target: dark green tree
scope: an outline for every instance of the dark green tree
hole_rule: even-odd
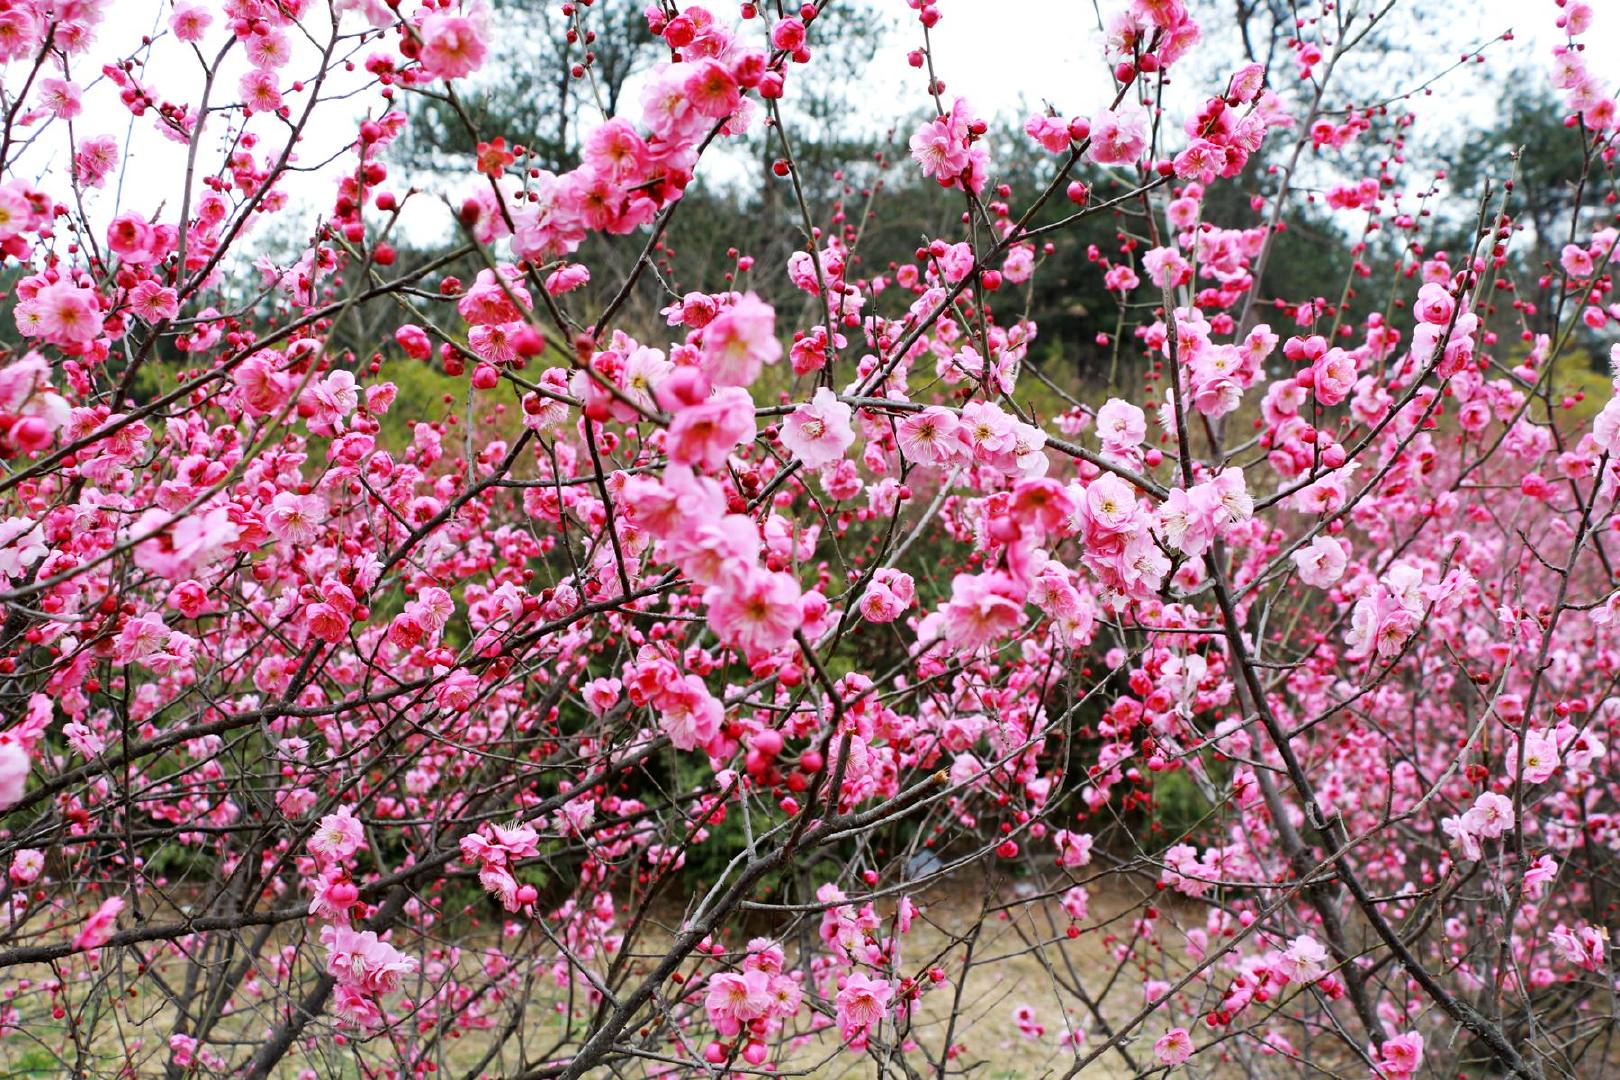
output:
[[[666,48],[648,32],[641,5],[623,2],[573,6],[572,14],[562,15],[562,4],[527,0],[493,0],[491,52],[485,63],[485,77],[459,90],[454,101],[435,92],[412,96],[411,122],[396,151],[403,163],[416,170],[447,171],[464,168],[479,139],[499,136],[534,151],[539,165],[559,171],[576,163],[580,116],[617,115],[630,77],[654,63]],[[584,72],[582,78],[572,75],[576,66]]]
[[[1554,272],[1563,246],[1571,241],[1577,220],[1591,220],[1582,212],[1601,207],[1601,194],[1588,185],[1588,163],[1584,149],[1587,135],[1581,128],[1564,125],[1566,111],[1542,80],[1526,76],[1510,79],[1496,125],[1460,139],[1453,158],[1452,179],[1458,189],[1478,197],[1488,179],[1499,188],[1508,178],[1515,181],[1507,213],[1528,228],[1514,239],[1512,255],[1519,297],[1534,302],[1537,311],[1530,321],[1533,329],[1544,332],[1553,327],[1561,282]],[[1473,225],[1458,222],[1459,230]]]

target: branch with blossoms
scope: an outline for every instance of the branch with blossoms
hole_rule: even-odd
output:
[[[626,112],[586,122],[572,167],[558,173],[465,102],[493,79],[498,13],[464,0],[245,0],[150,5],[152,32],[116,42],[126,14],[101,0],[0,0],[0,238],[9,322],[0,375],[0,1055],[18,1068],[90,1075],[810,1075],[831,1070],[946,1077],[1009,1061],[1028,1075],[1076,1076],[1093,1065],[1189,1075],[1603,1076],[1618,1052],[1609,936],[1620,885],[1620,601],[1611,549],[1620,476],[1620,404],[1569,390],[1614,324],[1616,107],[1591,58],[1592,5],[1558,0],[1551,73],[1582,159],[1556,267],[1523,256],[1514,164],[1450,210],[1462,241],[1439,248],[1444,187],[1407,164],[1412,113],[1345,74],[1379,39],[1395,4],[1307,4],[1270,12],[1284,56],[1219,67],[1221,25],[1182,0],[1129,0],[1107,16],[1094,57],[1107,91],[1081,114],[1045,107],[1010,135],[947,87],[939,2],[909,0],[917,119],[899,169],[879,155],[855,220],[815,182],[806,94],[836,78],[819,53],[860,26],[836,4],[647,5],[643,32],[661,54]],[[673,254],[727,155],[763,148],[790,202],[780,266],[733,246],[718,281]],[[1110,380],[1060,372],[1039,343],[1055,257],[1073,245],[1116,307],[1095,321]],[[1340,221],[1347,270],[1337,300],[1301,295],[1284,233],[1317,194]],[[399,151],[413,109],[430,105],[478,149],[442,185],[411,174]],[[936,206],[929,232],[892,252],[877,228],[904,189]],[[595,3],[564,3],[571,79],[592,79]],[[1486,60],[1484,46],[1412,74],[1416,94]],[[136,156],[155,133],[182,164],[164,179]],[[1266,12],[1239,11],[1245,44]]]

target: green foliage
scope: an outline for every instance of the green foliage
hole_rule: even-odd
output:
[[[1514,274],[1519,278],[1518,299],[1535,303],[1536,311],[1527,320],[1537,332],[1552,332],[1557,314],[1561,274],[1551,274],[1544,283],[1539,279],[1557,264],[1559,250],[1571,239],[1580,207],[1600,215],[1602,193],[1587,186],[1581,130],[1564,126],[1565,110],[1541,78],[1512,78],[1495,127],[1466,133],[1452,155],[1451,180],[1457,189],[1479,199],[1488,180],[1493,183],[1491,208],[1494,212],[1505,180],[1513,179],[1514,188],[1506,210],[1517,221],[1530,226],[1515,237],[1511,251]],[[1473,218],[1454,224],[1454,246],[1461,250],[1470,243]],[[1517,333],[1517,313],[1501,322],[1504,332]]]
[[[1149,843],[1144,844],[1151,850],[1160,850],[1189,836],[1195,836],[1213,807],[1185,769],[1157,774],[1152,790],[1153,803],[1149,821],[1158,828],[1150,831]]]
[[[381,429],[377,437],[379,445],[395,451],[411,444],[413,423],[463,413],[468,384],[467,376],[453,377],[446,375],[438,365],[400,357],[386,361],[377,379],[393,382],[398,389],[395,402],[388,413],[378,419]],[[454,447],[447,447],[447,453],[455,453]],[[487,399],[495,395],[479,395]]]
[[[6,1067],[0,1075],[12,1077],[55,1076],[60,1074],[62,1065],[51,1053],[41,1047],[30,1047],[21,1052],[13,1062]]]
[[[1554,223],[1568,220],[1583,173],[1581,132],[1563,125],[1564,109],[1543,79],[1526,76],[1512,79],[1497,125],[1483,131],[1470,131],[1460,139],[1452,158],[1451,181],[1457,189],[1477,196],[1485,180],[1515,179],[1514,213],[1534,225],[1533,241],[1539,249],[1555,250],[1565,239],[1555,231]]]

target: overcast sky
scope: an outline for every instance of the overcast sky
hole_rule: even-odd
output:
[[[1017,105],[1021,94],[1038,98],[1044,94],[1085,109],[1107,92],[1106,76],[1095,60],[1101,49],[1096,17],[1090,0],[946,0],[939,5],[945,16],[932,33],[936,61],[950,89],[997,108]],[[1511,28],[1517,41],[1493,46],[1488,56],[1535,58],[1546,68],[1552,46],[1564,39],[1555,26],[1558,9],[1552,0],[1400,0],[1395,10],[1417,20],[1420,31],[1433,37],[1418,46],[1432,49],[1421,68],[1403,66],[1389,72],[1389,90],[1419,85],[1436,69],[1451,63],[1461,49],[1477,46]],[[1608,75],[1611,84],[1620,77],[1620,0],[1595,0],[1596,22],[1586,37],[1592,70]],[[1484,69],[1448,78],[1444,84],[1452,93],[1474,92],[1499,79],[1502,67],[1490,63]],[[917,42],[916,23],[900,24],[888,65],[904,64],[904,52]],[[1212,16],[1204,17],[1207,38],[1235,37]],[[1372,9],[1370,0],[1347,0],[1346,8]],[[1105,16],[1123,3],[1100,3]],[[1277,73],[1285,77],[1291,65],[1283,64]]]
[[[1111,85],[1099,61],[1101,38],[1090,0],[939,0],[944,17],[932,32],[935,65],[951,96],[963,94],[984,114],[1021,116],[1026,108],[1050,101],[1065,114],[1089,113],[1106,104]],[[1389,95],[1417,86],[1454,61],[1460,51],[1513,29],[1518,40],[1490,48],[1488,63],[1447,74],[1421,106],[1433,130],[1488,124],[1501,87],[1516,65],[1532,64],[1537,77],[1545,78],[1552,46],[1560,40],[1553,0],[1478,0],[1464,4],[1412,4],[1411,16],[1445,6],[1447,13],[1421,16],[1413,34],[1427,52],[1391,58],[1375,77]],[[103,78],[86,95],[86,110],[74,126],[77,138],[110,133],[130,148],[124,172],[92,201],[92,217],[106,222],[120,206],[153,215],[162,204],[170,221],[176,213],[185,147],[160,136],[150,118],[133,121],[116,100],[116,88]],[[922,78],[906,62],[906,52],[921,43],[920,26],[900,0],[889,0],[895,24],[863,82],[864,122],[879,125],[922,104]],[[142,34],[167,29],[168,1],[114,0],[89,56],[71,74],[85,84]],[[160,98],[195,103],[201,86],[201,68],[188,48],[170,39],[157,42],[144,78]],[[328,158],[353,137],[356,109],[377,106],[374,93],[318,110],[300,155],[305,165]],[[1620,0],[1599,0],[1597,23],[1587,38],[1590,67],[1612,88],[1620,83]],[[353,163],[346,158],[326,169],[293,177],[283,185],[309,215],[329,205],[335,174]],[[17,167],[31,177],[66,165],[66,140],[54,131],[26,151]],[[228,68],[213,100],[234,101],[241,63]],[[278,148],[286,130],[271,118],[257,118],[252,127]],[[306,42],[290,69],[288,79],[309,74],[314,53]],[[1202,98],[1209,86],[1185,73],[1181,93]],[[333,88],[357,85],[366,78],[363,71],[334,77]],[[1206,34],[1226,42],[1236,36],[1210,18]],[[218,136],[211,130],[202,147],[205,161],[219,149]],[[711,10],[729,14],[733,0],[711,0]],[[1276,70],[1285,78],[1293,65],[1284,60]],[[602,4],[642,2],[638,0],[598,0]],[[1103,1],[1105,13],[1123,0]],[[290,96],[295,111],[303,98]]]

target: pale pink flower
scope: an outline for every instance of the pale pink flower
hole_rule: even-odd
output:
[[[102,333],[103,324],[95,290],[83,288],[65,279],[38,291],[34,301],[43,336],[55,342],[66,344],[82,344],[93,340]]]
[[[1110,398],[1097,412],[1096,431],[1105,449],[1116,453],[1130,450],[1140,445],[1146,436],[1146,420],[1144,412],[1137,406],[1117,398]]]
[[[202,40],[213,20],[213,13],[203,4],[182,3],[177,5],[170,19],[170,27],[181,42],[196,43]]]
[[[1159,1062],[1164,1066],[1174,1067],[1183,1063],[1192,1055],[1193,1045],[1189,1032],[1184,1028],[1176,1026],[1154,1042],[1154,1052]]]
[[[40,79],[38,98],[40,105],[58,119],[71,120],[82,113],[82,100],[80,88],[74,83],[68,80],[52,78]]]
[[[1570,928],[1560,922],[1549,936],[1549,940],[1562,959],[1571,964],[1589,971],[1598,971],[1602,968],[1606,953],[1607,930],[1586,925]]]
[[[1455,309],[1455,302],[1449,291],[1441,284],[1430,282],[1420,288],[1414,307],[1414,313],[1422,323],[1444,327],[1450,323]]]
[[[1146,147],[1146,133],[1145,120],[1140,111],[1129,106],[1119,111],[1107,110],[1098,114],[1092,121],[1091,143],[1087,155],[1092,162],[1101,165],[1128,165],[1134,163],[1141,155]]]
[[[326,502],[316,494],[302,495],[282,490],[274,496],[270,509],[264,515],[265,526],[274,537],[283,543],[299,547],[310,544],[319,533],[320,527],[326,519]]]
[[[757,378],[764,364],[776,363],[782,354],[781,345],[775,335],[775,314],[773,309],[750,292],[709,322],[702,331],[703,369],[713,383],[720,386],[747,386]]]
[[[659,726],[677,749],[689,751],[702,747],[713,741],[719,732],[724,713],[722,704],[710,694],[700,678],[694,675],[685,675],[658,696],[656,704],[659,714]]]
[[[670,556],[693,581],[705,586],[717,584],[725,575],[756,564],[761,548],[758,528],[752,519],[742,514],[730,514],[710,523],[699,519],[682,522],[680,528],[666,540],[666,548]]]
[[[931,406],[904,418],[898,426],[898,440],[901,451],[907,459],[922,465],[942,465],[954,459],[960,453],[960,444],[956,436],[960,423],[953,412],[938,406]]]
[[[150,324],[173,319],[179,314],[178,297],[176,291],[151,280],[139,282],[130,292],[128,297],[130,309],[140,318]]]
[[[448,12],[437,12],[424,19],[420,33],[422,41],[420,57],[424,70],[438,78],[451,79],[460,78],[475,72],[482,66],[488,50],[481,27],[474,18]]]
[[[994,571],[978,575],[959,574],[953,578],[951,599],[940,609],[943,636],[953,649],[963,653],[974,651],[1016,630],[1023,619],[1022,597],[1012,580],[1003,572]]]
[[[1292,940],[1282,956],[1282,968],[1294,982],[1313,983],[1325,973],[1329,960],[1328,951],[1312,935],[1301,935]]]
[[[343,862],[365,845],[364,828],[361,822],[353,816],[348,807],[340,807],[338,811],[324,816],[308,842],[308,848],[327,864]]]
[[[924,176],[948,185],[968,167],[968,150],[959,134],[947,118],[938,118],[924,123],[909,139],[910,154],[922,170]]]
[[[118,142],[112,135],[92,137],[81,141],[74,159],[74,173],[77,181],[86,185],[99,188],[104,185],[108,176],[118,164],[119,150]]]
[[[1318,536],[1307,546],[1293,553],[1291,557],[1304,584],[1319,588],[1329,588],[1341,579],[1348,563],[1348,554],[1344,541],[1332,537]]]
[[[1077,868],[1090,864],[1094,837],[1088,833],[1077,833],[1066,830],[1058,830],[1052,837],[1058,852],[1058,865],[1067,868]]]
[[[1594,261],[1587,249],[1573,244],[1566,244],[1562,250],[1559,263],[1570,277],[1582,279],[1590,278],[1594,271]]]
[[[1478,796],[1474,804],[1462,817],[1468,830],[1477,836],[1488,838],[1498,837],[1513,826],[1515,817],[1512,800],[1498,792],[1485,792]]]
[[[1559,865],[1550,854],[1543,854],[1537,858],[1524,873],[1524,886],[1527,897],[1538,900],[1542,895],[1546,886],[1556,879],[1559,869]]]
[[[743,103],[736,80],[723,64],[713,59],[703,59],[696,64],[687,66],[683,87],[692,107],[700,116],[713,120],[720,120],[730,116]]]
[[[419,965],[415,958],[406,956],[386,942],[382,941],[374,931],[357,931],[345,926],[324,926],[321,930],[321,941],[328,951],[327,972],[342,984],[374,996],[382,996],[397,990],[404,976],[415,971]]]
[[[0,809],[5,809],[18,803],[24,796],[31,767],[29,756],[26,750],[15,741],[0,742]]]
[[[14,855],[9,872],[9,876],[13,882],[24,885],[29,884],[38,879],[44,868],[45,862],[44,853],[36,849],[21,849]],[[0,809],[4,809],[4,804],[0,802]]]
[[[855,437],[851,424],[852,408],[839,400],[828,387],[819,387],[810,403],[800,405],[784,422],[780,436],[782,444],[810,469],[819,468],[839,459],[853,442]]]
[[[242,75],[239,81],[238,88],[242,101],[253,113],[272,113],[282,108],[283,103],[278,80],[274,71],[256,68]]]
[[[666,433],[665,445],[670,461],[678,465],[690,465],[713,471],[722,468],[732,449],[756,436],[756,425],[753,401],[746,390],[738,386],[725,386],[708,399],[680,410],[674,417]]]
[[[193,1056],[197,1046],[197,1040],[193,1037],[177,1033],[170,1036],[168,1044],[171,1050],[171,1061],[176,1067],[185,1068],[193,1063]]]
[[[244,411],[255,416],[269,415],[285,405],[293,388],[290,377],[278,368],[283,359],[279,354],[265,349],[248,356],[237,368],[233,376]]]
[[[1523,751],[1523,778],[1526,783],[1539,784],[1549,779],[1560,766],[1560,756],[1557,738],[1552,732],[1544,729],[1533,729],[1526,733]],[[1510,746],[1506,759],[1507,767],[1511,772],[1519,759],[1516,747]]]

